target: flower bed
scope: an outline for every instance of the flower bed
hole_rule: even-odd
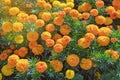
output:
[[[68,79],[75,80],[120,80],[120,22],[119,24],[120,18],[120,0],[108,0],[110,1],[104,0],[65,0],[67,1],[61,0],[33,0],[35,1],[29,0],[22,1],[20,0],[2,0],[0,7],[0,13],[1,17],[0,22],[0,70],[1,68],[0,75],[0,80],[40,80],[70,80]]]

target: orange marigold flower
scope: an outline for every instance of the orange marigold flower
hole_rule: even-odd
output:
[[[80,59],[79,58],[76,54],[71,54],[67,56],[66,60],[69,65],[73,67],[76,67],[79,63]]]
[[[58,12],[58,17],[65,17],[66,15],[65,11],[62,11]]]
[[[9,5],[11,4],[11,0],[4,0],[4,4]]]
[[[53,39],[47,39],[46,42],[47,47],[51,47],[54,46],[55,43]]]
[[[24,5],[27,7],[25,8],[32,8],[32,6],[33,5],[29,4]]]
[[[84,2],[80,7],[79,5],[80,11],[86,12],[90,10],[91,10],[92,6],[90,3],[86,2]]]
[[[115,11],[114,7],[113,6],[110,6],[106,7],[105,11],[109,14],[110,14]]]
[[[28,32],[27,35],[27,40],[30,41],[37,41],[39,37],[39,34],[37,32],[33,31],[34,32]]]
[[[69,11],[70,16],[74,17],[78,17],[79,12],[77,10],[73,9],[71,11],[70,9],[70,13]]]
[[[51,62],[50,60],[50,65],[54,68],[55,72],[59,72],[63,69],[63,65],[62,61],[58,60],[52,60]]]
[[[90,41],[88,41],[84,38],[80,38],[78,41],[78,45],[83,48],[88,48],[90,45]]]
[[[118,16],[118,12],[117,11],[113,11],[110,15],[110,16],[112,19],[116,19]]]
[[[120,56],[117,51],[111,49],[104,51],[111,55],[111,57],[115,60],[119,58]]]
[[[60,17],[55,17],[53,21],[54,23],[55,24],[59,26],[61,26],[64,22],[64,18]]]
[[[111,38],[111,42],[114,43],[118,41],[118,38]]]
[[[79,13],[78,15],[78,19],[81,19],[79,20],[83,19],[83,14]]]
[[[63,42],[63,38],[59,38],[61,39],[57,39],[56,44],[61,44],[63,47],[64,49],[67,45],[67,44]]]
[[[67,36],[63,36],[62,41],[62,43],[66,45],[71,41],[71,37]]]
[[[12,54],[14,55],[9,56],[8,59],[8,63],[7,63],[10,68],[14,68],[15,67],[17,62],[19,59],[18,55]]]
[[[95,35],[91,33],[86,33],[85,35],[85,39],[88,41],[92,42],[95,38]]]
[[[47,24],[45,28],[47,30],[45,31],[52,32],[56,29],[55,28],[54,24]]]
[[[48,67],[47,66],[46,62],[40,61],[36,63],[36,70],[40,73],[42,73],[46,71]]]
[[[90,14],[93,16],[97,16],[99,12],[98,11],[97,9],[91,9]]]
[[[99,30],[98,26],[93,24],[89,24],[87,27],[87,32],[94,34],[94,35],[98,35]]]
[[[28,70],[29,66],[29,61],[26,59],[19,59],[16,64],[16,69],[20,72],[24,72]]]
[[[20,50],[15,49],[17,50],[14,50],[14,54],[18,55],[19,51]]]
[[[105,23],[105,19],[106,20],[104,16],[100,15],[100,16],[95,17],[95,21],[96,23],[101,25]]]
[[[96,7],[100,8],[104,6],[104,1],[100,0],[97,0],[95,4],[96,6]]]
[[[18,55],[21,57],[25,57],[28,53],[28,48],[24,47],[21,47],[18,51]]]
[[[29,48],[32,49],[38,45],[37,41],[30,41],[29,44]]]
[[[117,10],[120,9],[120,1],[118,0],[113,0],[112,3],[113,7]]]
[[[98,35],[101,36],[108,36],[112,33],[111,29],[110,29],[107,27],[101,27],[99,30],[99,31]]]
[[[10,47],[11,50],[15,50],[15,48],[16,48],[14,44],[11,44]]]
[[[14,23],[13,24],[13,29],[15,32],[19,32],[22,31],[23,28],[23,24],[20,22],[16,22]]]
[[[36,22],[37,18],[37,16],[33,14],[32,14],[28,16],[28,19],[32,22]]]
[[[53,46],[55,52],[59,53],[63,51],[63,45],[58,43]]]
[[[50,32],[46,31],[44,31],[43,33],[42,31],[41,38],[43,40],[51,39],[52,36]]]
[[[66,7],[65,9],[64,7],[64,11],[67,13],[68,13],[72,10],[71,9],[70,7]]]
[[[11,15],[15,15],[19,13],[20,11],[18,7],[11,7],[9,10],[9,14]]]
[[[71,29],[69,25],[65,24],[61,26],[60,27],[60,33],[64,35],[68,35],[71,31]]]
[[[109,25],[113,23],[113,20],[109,17],[105,17],[105,19],[106,19],[104,24],[107,25]]]
[[[44,49],[42,45],[38,44],[36,47],[32,48],[32,51],[34,55],[39,55],[43,53],[44,51]]]
[[[44,0],[37,0],[37,5],[40,7],[44,7],[44,4],[46,4],[46,1]]]
[[[44,20],[40,19],[38,19],[38,21],[37,19],[35,23],[37,28],[43,27],[45,24]]]
[[[91,15],[87,12],[84,12],[82,15],[83,19],[88,19],[90,16]]]
[[[43,7],[44,7],[45,10],[51,10],[52,7],[50,3],[45,3]]]
[[[2,29],[4,32],[8,32],[12,31],[13,25],[11,22],[3,22],[2,25]]]
[[[28,14],[24,13],[25,12],[20,12],[17,16],[18,21],[21,22],[27,22],[28,20],[28,16],[29,18]]]
[[[110,38],[106,36],[100,36],[97,38],[97,42],[102,46],[108,46],[108,45],[110,42]]]
[[[93,64],[92,60],[90,59],[88,59],[82,58],[80,65],[81,68],[85,70],[88,70],[92,68]]]
[[[54,40],[57,41],[57,39],[63,38],[62,37],[60,34],[56,33],[53,37]]]
[[[41,17],[44,21],[49,21],[51,18],[51,14],[48,12],[44,12]]]
[[[1,53],[0,56],[0,60],[2,60],[2,61],[7,59],[8,56],[7,53]]]

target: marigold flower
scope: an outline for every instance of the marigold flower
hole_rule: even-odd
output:
[[[71,37],[67,36],[63,36],[62,40],[63,44],[67,44],[71,41]]]
[[[110,14],[115,11],[114,7],[113,6],[110,6],[106,7],[105,11],[109,14]]]
[[[51,47],[54,46],[55,43],[53,39],[47,39],[46,42],[47,47]]]
[[[69,25],[65,24],[61,26],[60,27],[60,33],[64,35],[68,35],[71,31],[71,29]]]
[[[104,5],[104,1],[100,0],[97,0],[95,4],[97,6],[95,7],[102,8]]]
[[[106,36],[100,36],[97,38],[97,42],[102,46],[108,46],[109,42],[110,42],[110,38]]]
[[[88,41],[92,42],[95,38],[95,35],[91,33],[86,33],[85,35],[85,39]]]
[[[33,14],[32,14],[28,16],[28,20],[30,20],[32,22],[36,22],[37,18],[37,16]]]
[[[13,25],[11,22],[3,22],[2,25],[2,29],[4,32],[8,32],[12,31]]]
[[[37,19],[35,23],[37,28],[40,28],[44,26],[45,24],[44,20],[40,19],[38,19],[38,21]]]
[[[64,3],[61,3],[59,6],[59,8],[63,9],[67,7],[68,6]]]
[[[51,18],[51,14],[48,12],[44,12],[41,17],[41,19],[43,19],[45,21],[49,21]]]
[[[80,65],[81,68],[85,70],[88,70],[92,68],[93,64],[92,60],[90,59],[88,59],[82,58]]]
[[[67,13],[68,13],[72,10],[71,9],[70,7],[66,7],[65,9],[64,7],[64,11]]]
[[[23,35],[19,35],[14,38],[16,39],[14,39],[17,44],[19,44],[23,43],[24,39]]]
[[[75,74],[74,70],[68,69],[65,73],[65,75],[67,79],[71,79],[74,78]]]
[[[29,44],[29,48],[32,49],[38,45],[37,41],[30,41]]]
[[[4,0],[4,4],[9,5],[11,4],[11,0]],[[1,78],[0,80],[2,80]]]
[[[29,4],[24,5],[27,7],[25,8],[32,8],[32,6],[33,5]]]
[[[21,57],[25,57],[28,53],[28,48],[24,47],[21,47],[18,51],[18,55]]]
[[[67,2],[66,6],[67,4],[67,7],[74,8],[74,3],[72,2]]]
[[[105,17],[105,19],[106,19],[104,24],[107,25],[109,25],[113,23],[113,20],[109,17]]]
[[[50,65],[54,68],[55,72],[59,72],[63,69],[63,65],[62,61],[58,60],[52,60],[51,62],[50,60]]]
[[[44,6],[45,3],[46,5],[46,1],[44,0],[37,0],[37,4],[38,6],[43,8]]]
[[[78,45],[83,48],[88,48],[90,45],[90,41],[88,41],[84,38],[80,38],[78,41]]]
[[[55,24],[59,26],[61,26],[64,22],[64,18],[60,17],[55,17],[53,21],[54,23]]]
[[[97,16],[99,12],[98,11],[97,9],[91,9],[90,11],[90,15],[95,16]]]
[[[11,15],[15,15],[19,13],[20,11],[18,7],[11,7],[9,10],[9,14]]]
[[[111,38],[111,42],[114,43],[118,41],[118,38]]]
[[[52,7],[50,3],[45,3],[43,7],[44,7],[45,10],[51,10]]]
[[[17,62],[19,59],[18,55],[12,54],[14,55],[12,55],[8,57],[8,61],[7,65],[11,68],[14,68],[15,67]]]
[[[60,1],[53,1],[52,4],[54,7],[59,7],[60,3]]]
[[[56,33],[53,37],[54,40],[57,41],[57,39],[63,38],[62,37],[60,34]]]
[[[95,21],[96,23],[101,25],[105,23],[105,19],[106,20],[104,16],[100,15],[100,16],[95,17]]]
[[[67,44],[63,42],[63,38],[59,38],[61,39],[57,39],[56,44],[61,44],[63,47],[64,49],[67,45]]]
[[[23,27],[23,24],[20,22],[17,22],[13,23],[13,31],[18,32],[22,31]]]
[[[6,60],[8,56],[7,53],[1,53],[0,56],[0,60]]]
[[[78,19],[81,20],[83,19],[83,14],[79,13],[78,15]]]
[[[78,17],[79,12],[77,10],[73,9],[71,11],[70,9],[70,13],[69,11],[70,16],[74,17]]]
[[[54,24],[47,24],[45,28],[47,30],[45,31],[52,32],[56,29],[55,28]]]
[[[61,11],[59,12],[58,12],[57,16],[60,17],[65,17],[66,15],[65,11]]]
[[[36,47],[32,48],[32,51],[34,55],[39,55],[43,53],[44,51],[44,49],[42,45],[38,44]]]
[[[110,16],[112,19],[116,19],[118,16],[118,12],[117,11],[113,11],[110,15]]]
[[[117,51],[111,49],[104,51],[112,56],[111,57],[115,60],[119,58],[120,56]]]
[[[120,9],[120,1],[118,0],[113,0],[112,3],[113,7],[117,10]]]
[[[59,53],[63,51],[63,45],[58,43],[53,46],[55,52]]]
[[[91,33],[95,35],[97,35],[99,30],[98,26],[93,24],[89,24],[87,27],[87,32]]]
[[[50,32],[46,31],[44,31],[43,33],[42,31],[41,38],[43,40],[51,39],[52,36]]]
[[[46,71],[48,67],[47,66],[46,62],[40,61],[36,63],[36,70],[40,73],[42,73]]]
[[[98,35],[101,36],[109,36],[112,32],[110,28],[106,27],[101,27],[99,30],[99,31]]]
[[[25,12],[20,12],[17,16],[18,21],[21,22],[27,22],[28,20],[28,16],[29,18],[28,14],[24,13]]]
[[[71,54],[67,56],[66,60],[69,65],[73,67],[76,67],[79,63],[80,59],[79,58],[76,54]]]
[[[11,44],[10,47],[11,50],[15,50],[15,48],[16,48],[14,44]]]
[[[91,11],[92,5],[90,3],[86,2],[84,2],[80,7],[79,5],[80,11],[85,12],[89,11],[90,9]]]
[[[16,69],[20,72],[24,72],[28,70],[29,66],[29,61],[26,59],[19,59],[16,64]]]
[[[37,41],[39,37],[39,34],[37,32],[33,31],[32,32],[28,32],[27,35],[27,40],[30,41]]]
[[[88,19],[90,16],[91,15],[87,12],[84,12],[82,15],[83,19]]]
[[[10,76],[14,73],[14,69],[10,68],[8,65],[4,65],[1,69],[2,74],[5,76]]]
[[[74,4],[74,0],[66,0],[66,2],[73,2]]]
[[[2,74],[0,72],[0,80],[2,80]]]

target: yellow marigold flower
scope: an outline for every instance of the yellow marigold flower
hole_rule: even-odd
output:
[[[18,14],[17,17],[18,21],[20,22],[24,22],[28,21],[28,16],[29,18],[28,14],[27,14],[23,12],[22,12]]]
[[[66,2],[73,2],[74,4],[74,0],[66,0]]]
[[[19,72],[25,72],[29,67],[29,63],[27,59],[20,59],[17,61],[16,68]]]
[[[3,22],[2,25],[2,29],[4,32],[8,32],[12,31],[13,24],[10,22]]]
[[[63,9],[67,7],[68,6],[64,3],[62,3],[58,6],[62,9]]]
[[[14,55],[9,56],[8,59],[8,64],[10,68],[14,68],[15,67],[17,62],[19,59],[18,55],[12,54]]]
[[[34,55],[39,55],[43,53],[44,51],[44,49],[42,45],[38,44],[36,47],[32,48],[32,51]]]
[[[23,24],[20,22],[16,22],[14,23],[13,24],[13,29],[15,32],[19,32],[22,31],[23,28]]]
[[[100,36],[97,38],[97,42],[102,46],[107,46],[110,42],[110,38],[106,36]]]
[[[4,65],[1,70],[4,76],[9,76],[13,74],[14,73],[14,69],[10,68],[8,65]]]
[[[0,80],[2,80],[2,74],[0,72]]]
[[[42,31],[41,38],[43,40],[51,39],[52,36],[50,32],[46,31],[44,31],[43,33]]]
[[[113,20],[109,17],[105,17],[105,19],[106,19],[104,24],[107,25],[109,25],[113,23]]]
[[[78,56],[75,54],[71,54],[67,56],[69,57],[66,58],[68,64],[73,67],[77,66],[80,60]]]
[[[38,32],[34,31],[30,31],[32,32],[28,32],[27,35],[27,40],[30,41],[37,41],[39,37],[39,36]]]
[[[67,2],[66,6],[67,4],[67,7],[73,8],[74,7],[74,3],[72,2]]]
[[[100,16],[95,17],[95,21],[96,23],[101,25],[105,23],[106,20],[104,16],[100,15]]]
[[[4,4],[9,5],[11,4],[11,0],[4,0]]]
[[[19,13],[20,11],[18,7],[11,7],[9,10],[9,14],[11,15],[15,15]]]
[[[52,60],[51,62],[50,60],[50,65],[54,68],[55,72],[60,72],[62,70],[63,66],[63,65],[62,61],[58,60]]]
[[[71,79],[74,78],[75,74],[74,70],[72,70],[68,69],[65,73],[65,75],[67,79]]]
[[[17,44],[21,44],[24,40],[24,39],[23,35],[19,35],[15,37],[15,41]]]
[[[51,4],[50,3],[46,3],[45,5],[44,3],[44,9],[47,10],[51,10],[52,8]]]
[[[81,61],[80,66],[82,69],[87,70],[91,69],[93,64],[92,61],[93,60],[83,58]]]
[[[101,36],[109,36],[112,32],[112,30],[110,28],[106,27],[101,27],[99,30],[99,31],[98,35]]]
[[[59,7],[60,3],[60,1],[55,1],[51,3],[53,4],[52,5],[55,7]]]

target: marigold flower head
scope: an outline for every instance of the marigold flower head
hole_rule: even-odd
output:
[[[75,74],[74,70],[68,69],[65,73],[65,77],[68,79],[70,79],[74,78]]]
[[[43,8],[44,6],[45,3],[46,5],[46,1],[44,0],[37,0],[37,4],[38,6]]]
[[[19,56],[14,54],[8,57],[8,61],[7,65],[11,68],[14,68],[15,67],[18,60],[19,60]]]
[[[73,9],[71,11],[70,9],[70,13],[69,11],[70,16],[74,17],[78,17],[79,12],[77,10]]]
[[[2,25],[2,29],[4,32],[8,32],[12,31],[13,25],[11,22],[3,22]]]
[[[78,41],[78,45],[83,48],[88,48],[90,45],[90,41],[88,41],[84,38],[80,38]]]
[[[28,3],[24,6],[27,8],[32,8],[32,5]]]
[[[39,37],[39,34],[37,32],[33,31],[32,32],[28,32],[27,35],[27,40],[30,41],[37,41]]]
[[[28,20],[30,20],[32,22],[36,22],[37,18],[37,16],[33,14],[32,14],[28,16]]]
[[[109,14],[110,14],[115,11],[114,7],[113,6],[110,6],[106,7],[105,11]]]
[[[52,32],[56,29],[55,28],[54,24],[47,24],[45,28],[47,30],[45,31]]]
[[[32,49],[38,45],[37,41],[30,41],[29,44],[29,48]]]
[[[53,38],[56,42],[58,38],[59,39],[63,37],[58,33],[56,33],[53,37]]]
[[[15,15],[19,13],[20,11],[18,7],[11,7],[9,10],[9,14],[11,15]]]
[[[119,10],[120,8],[120,1],[118,0],[113,0],[112,3],[113,7],[117,10]]]
[[[90,16],[91,15],[87,12],[84,12],[82,15],[83,19],[88,19]]]
[[[74,0],[66,0],[66,2],[73,2],[74,4]]]
[[[50,65],[54,68],[55,72],[59,72],[63,69],[63,65],[62,61],[58,60],[52,60],[51,62],[50,60]]]
[[[104,16],[100,15],[101,16],[97,16],[96,15],[95,20],[96,23],[101,25],[105,23],[106,20]]]
[[[63,44],[67,44],[71,41],[71,37],[67,36],[63,36],[62,40]]]
[[[55,52],[59,53],[63,51],[63,45],[58,43],[53,46]]]
[[[69,25],[65,24],[61,26],[60,25],[60,30],[61,34],[66,35],[68,35],[71,31],[71,29]]]
[[[55,43],[53,39],[47,39],[46,42],[47,47],[51,47],[54,46]]]
[[[46,71],[48,67],[47,66],[46,62],[40,61],[36,63],[36,70],[40,73],[42,73]]]
[[[97,9],[91,9],[90,11],[90,15],[95,16],[97,16],[99,12],[98,11]]]
[[[58,12],[57,16],[60,17],[65,17],[66,15],[65,11],[61,11],[59,12]]]
[[[48,12],[44,12],[41,17],[41,19],[43,19],[45,21],[49,21],[51,18],[51,14]]]
[[[59,8],[63,9],[67,7],[66,3],[61,3],[59,6]]]
[[[78,65],[80,60],[78,56],[75,54],[71,54],[67,56],[66,60],[69,65],[73,67],[77,66]]]
[[[4,0],[4,4],[9,5],[11,4],[11,0]]]
[[[19,44],[23,43],[24,39],[23,35],[17,35],[14,39],[17,44]]]
[[[52,5],[55,7],[59,7],[60,3],[61,2],[56,0],[52,2]]]
[[[44,49],[42,45],[38,44],[36,47],[32,48],[32,51],[34,55],[39,55],[43,53],[44,51]]]
[[[99,35],[98,34],[99,29],[97,25],[91,24],[90,23],[87,27],[87,32],[91,33],[95,35]]]
[[[65,9],[64,7],[64,11],[67,13],[69,13],[71,9],[70,7],[66,7]]]
[[[44,20],[40,19],[38,19],[38,21],[37,19],[35,23],[37,28],[40,28],[44,26],[45,24]]]
[[[104,24],[107,25],[109,25],[113,23],[113,20],[109,17],[105,17],[105,19],[106,19]]]
[[[21,22],[27,22],[28,20],[28,16],[29,18],[28,14],[24,13],[25,12],[20,12],[17,16],[18,21]]]
[[[118,41],[118,38],[111,38],[111,42],[114,43]]]
[[[99,30],[99,31],[98,35],[101,36],[109,36],[112,32],[110,28],[106,27],[101,27]]]
[[[15,48],[16,48],[14,44],[11,44],[10,47],[11,50],[15,50]]]
[[[112,19],[116,19],[118,16],[118,12],[117,11],[113,11],[110,15],[110,16]]]
[[[97,42],[102,46],[108,46],[109,42],[110,42],[110,38],[106,36],[100,36],[97,38]]]
[[[72,2],[67,2],[66,6],[67,4],[67,7],[74,8],[74,3]]]
[[[13,31],[18,32],[22,31],[23,27],[23,24],[20,22],[17,22],[13,23]]]
[[[50,32],[46,31],[44,31],[43,33],[42,31],[41,38],[43,40],[51,39],[52,36]]]
[[[28,70],[29,66],[29,61],[26,59],[19,59],[16,64],[16,69],[20,72],[24,72]]]
[[[102,8],[104,5],[104,1],[102,0],[97,0],[95,4],[97,6],[95,7]]]
[[[4,65],[1,69],[2,74],[5,76],[10,76],[14,73],[14,69],[10,68],[8,65]]]
[[[88,59],[82,58],[80,65],[81,68],[85,70],[88,70],[92,68],[93,64],[92,60],[90,59]]]
[[[61,26],[64,22],[64,18],[60,17],[55,17],[53,21],[54,23],[55,24],[59,26]]]
[[[85,37],[86,40],[91,42],[92,41],[95,39],[95,35],[91,33],[87,33],[86,32]]]
[[[2,60],[2,61],[7,59],[8,56],[7,53],[1,53],[0,56],[0,60]]]
[[[21,57],[25,57],[28,53],[28,48],[24,47],[21,47],[18,51],[18,55]]]
[[[89,11],[90,9],[91,11],[92,5],[90,3],[86,2],[84,2],[80,7],[79,5],[80,11],[85,12]]]
[[[43,7],[44,7],[45,10],[51,10],[52,8],[51,4],[49,3],[45,3]]]

